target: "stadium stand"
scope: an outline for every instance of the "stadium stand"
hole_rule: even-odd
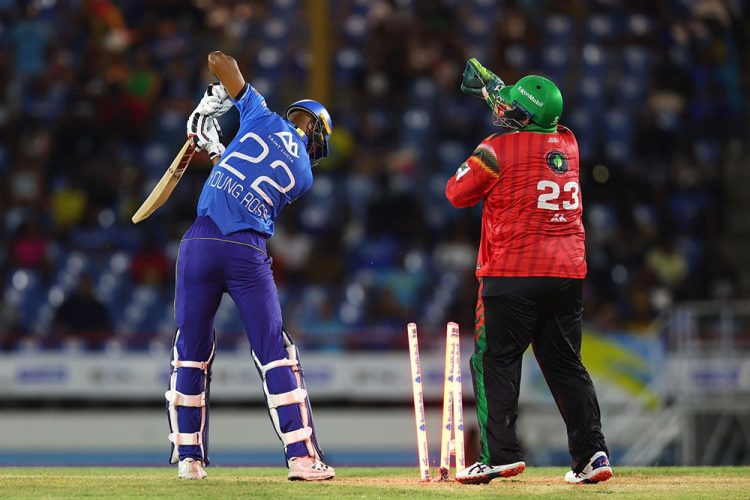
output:
[[[390,349],[403,345],[403,324],[418,319],[428,332],[451,318],[470,331],[476,287],[473,274],[479,210],[454,211],[443,197],[444,181],[493,127],[485,105],[458,92],[464,59],[475,55],[510,83],[526,73],[543,73],[558,82],[566,99],[563,121],[575,131],[581,146],[589,270],[585,293],[587,326],[604,330],[650,331],[655,320],[677,300],[735,298],[744,290],[737,263],[726,256],[725,170],[747,133],[747,6],[740,2],[701,1],[627,2],[611,1],[543,2],[484,0],[434,2],[331,0],[330,38],[333,99],[328,103],[336,128],[332,138],[333,156],[316,171],[314,189],[281,216],[271,247],[285,322],[308,349]],[[194,215],[196,201],[210,164],[206,157],[197,157],[169,202],[147,221],[134,228],[129,219],[184,139],[184,122],[209,80],[205,55],[215,48],[236,55],[242,70],[276,111],[307,94],[309,29],[294,0],[250,1],[202,1],[95,0],[74,2],[0,2],[0,173],[6,181],[0,187],[1,278],[0,345],[3,350],[120,347],[142,350],[163,348],[171,341],[174,262],[180,237]],[[58,325],[59,310],[84,280],[91,279],[93,297],[106,308],[109,343],[70,339]],[[231,349],[244,342],[241,325],[228,299],[217,315],[220,348]],[[237,129],[235,112],[221,122],[228,137]]]

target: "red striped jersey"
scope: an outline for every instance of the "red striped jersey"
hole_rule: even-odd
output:
[[[585,234],[582,222],[582,203],[579,180],[579,153],[576,139],[569,129],[559,126],[556,132],[548,133],[522,131],[491,135],[482,142],[449,180],[446,187],[446,197],[455,207],[462,208],[472,206],[483,201],[481,238],[476,269],[476,276],[495,276],[518,277],[543,276],[575,278],[584,278],[586,274]]]

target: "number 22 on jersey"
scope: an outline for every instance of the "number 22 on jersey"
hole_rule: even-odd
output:
[[[253,157],[236,151],[231,153],[224,158],[217,166],[226,169],[244,181],[247,177],[228,163],[229,158],[236,157],[247,162],[255,164],[259,163],[265,159],[269,152],[269,147],[263,139],[253,132],[249,132],[240,139],[240,142],[244,142],[248,139],[253,139],[261,146],[262,150],[258,155]],[[289,179],[289,183],[285,186],[281,186],[273,179],[267,176],[258,176],[252,183],[250,187],[259,195],[271,206],[273,206],[273,201],[260,187],[261,183],[265,182],[281,193],[285,194],[295,186],[295,179],[291,171],[286,163],[280,160],[271,162],[270,167],[274,169],[281,167],[285,172]]]

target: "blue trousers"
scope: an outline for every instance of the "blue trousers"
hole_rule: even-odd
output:
[[[175,313],[178,332],[175,345],[177,359],[196,362],[208,361],[213,349],[214,337],[214,317],[224,293],[229,293],[241,316],[251,348],[262,365],[288,357],[282,335],[282,317],[271,267],[272,260],[266,253],[266,238],[253,231],[244,231],[224,236],[209,217],[199,216],[181,240],[177,262]],[[278,367],[267,372],[266,383],[271,394],[279,394],[291,391],[299,386],[291,367]],[[204,374],[199,369],[177,369],[176,390],[184,394],[200,394],[204,389]],[[202,408],[177,406],[179,433],[196,433],[201,429]],[[299,405],[290,405],[277,408],[282,433],[293,431],[303,427]],[[198,445],[179,445],[179,459],[191,458],[204,460],[208,465],[208,421],[204,425],[204,457]],[[309,455],[304,442],[289,444],[285,452],[287,458]]]

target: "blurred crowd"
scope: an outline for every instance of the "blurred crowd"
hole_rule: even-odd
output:
[[[266,97],[270,108],[281,113],[288,102],[308,96],[308,80],[316,61],[310,49],[313,32],[305,9],[328,4],[329,108],[333,117],[332,156],[315,171],[314,189],[282,214],[270,245],[286,326],[309,349],[388,349],[403,345],[405,323],[416,320],[428,335],[439,335],[447,320],[459,321],[464,332],[472,331],[477,288],[474,276],[480,209],[454,210],[443,197],[445,181],[483,138],[495,131],[487,106],[457,90],[466,58],[474,56],[510,83],[529,73],[548,75],[562,88],[565,104],[562,120],[579,137],[589,270],[585,291],[587,327],[603,330],[653,331],[654,323],[676,300],[729,299],[741,292],[735,271],[720,254],[725,232],[724,171],[732,150],[746,138],[748,67],[748,5],[732,0],[663,1],[585,0],[562,2],[519,0],[330,0],[320,3],[297,0],[242,1],[176,0],[0,0],[0,176],[1,291],[0,348],[13,349],[75,345],[93,348],[115,345],[136,349],[168,345],[173,331],[171,312],[175,261],[180,237],[194,217],[197,198],[210,165],[206,156],[198,156],[165,206],[137,227],[129,219],[184,142],[185,120],[211,80],[205,64],[208,51],[221,50],[236,57],[243,74]],[[230,304],[221,304],[216,327],[223,348],[244,344],[242,328]],[[226,143],[237,128],[235,111],[222,119]]]

